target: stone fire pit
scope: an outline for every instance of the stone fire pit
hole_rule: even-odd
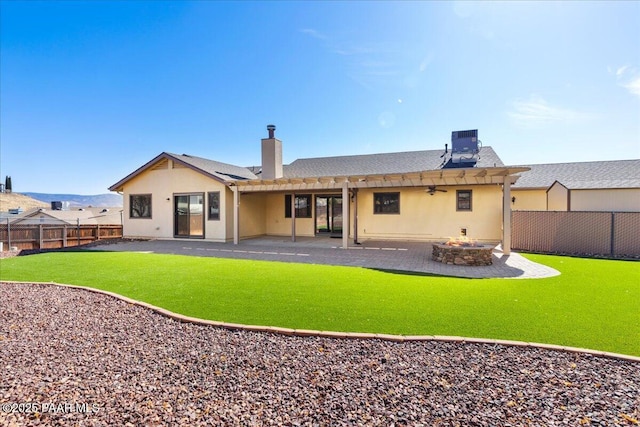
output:
[[[493,245],[485,245],[476,243],[472,243],[468,241],[461,242],[451,241],[441,244],[433,243],[432,259],[437,262],[451,265],[482,266],[492,265],[492,257]]]

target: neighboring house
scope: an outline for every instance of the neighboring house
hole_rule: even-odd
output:
[[[15,216],[9,217],[10,224],[15,225],[20,225],[43,224],[52,225],[56,224],[63,225],[118,225],[122,224],[122,208],[78,208],[71,210],[59,210],[40,208],[35,208]]]
[[[269,138],[262,139],[262,168],[245,168],[189,155],[163,152],[109,188],[124,195],[123,233],[127,237],[163,238],[195,238],[223,242],[264,235],[281,236],[341,236],[343,248],[347,246],[348,239],[361,240],[371,239],[440,240],[463,234],[482,241],[503,242],[504,249],[509,252],[510,214],[510,187],[527,168],[505,166],[491,147],[478,148],[477,131],[453,132],[451,149],[305,159],[299,159],[288,165],[282,165],[282,142],[274,137],[275,126],[269,125]]]
[[[96,240],[118,238],[122,236],[122,208],[83,208],[71,210],[62,210],[39,208],[34,208],[17,215],[5,216],[0,224],[0,247],[31,250],[32,249],[53,249],[80,245],[92,242]]]
[[[640,212],[640,159],[629,160],[523,165],[531,170],[524,173],[512,188],[512,210],[590,211]]]

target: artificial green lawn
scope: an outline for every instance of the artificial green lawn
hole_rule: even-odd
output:
[[[238,323],[305,329],[385,333],[412,335],[449,335],[530,341],[588,348],[640,356],[640,262],[585,259],[537,255],[525,255],[530,259],[562,271],[560,276],[543,279],[466,279],[398,274],[362,268],[140,253],[88,252],[51,253],[0,260],[0,280],[54,282],[87,286],[114,292],[189,316]]]

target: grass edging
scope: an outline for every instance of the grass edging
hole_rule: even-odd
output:
[[[182,322],[223,328],[233,330],[274,333],[287,336],[335,338],[344,339],[375,339],[394,342],[431,341],[468,343],[479,344],[493,344],[497,345],[534,348],[584,354],[640,363],[640,357],[622,354],[582,348],[540,343],[507,340],[451,336],[427,335],[402,335],[309,330],[303,329],[294,329],[271,326],[248,325],[209,320],[187,316],[112,292],[90,287],[52,282],[35,282],[7,281],[0,281],[1,283],[28,285],[51,285],[79,289],[110,296],[128,303],[149,309],[163,316]]]

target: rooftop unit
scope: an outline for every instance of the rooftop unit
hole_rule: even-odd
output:
[[[51,201],[51,210],[56,210],[61,211],[59,210],[64,210],[66,211],[70,209],[70,202],[68,201]]]
[[[459,167],[472,167],[478,162],[480,147],[479,149],[478,130],[477,130],[453,131],[451,139],[452,145],[451,162],[455,164],[460,164]]]

